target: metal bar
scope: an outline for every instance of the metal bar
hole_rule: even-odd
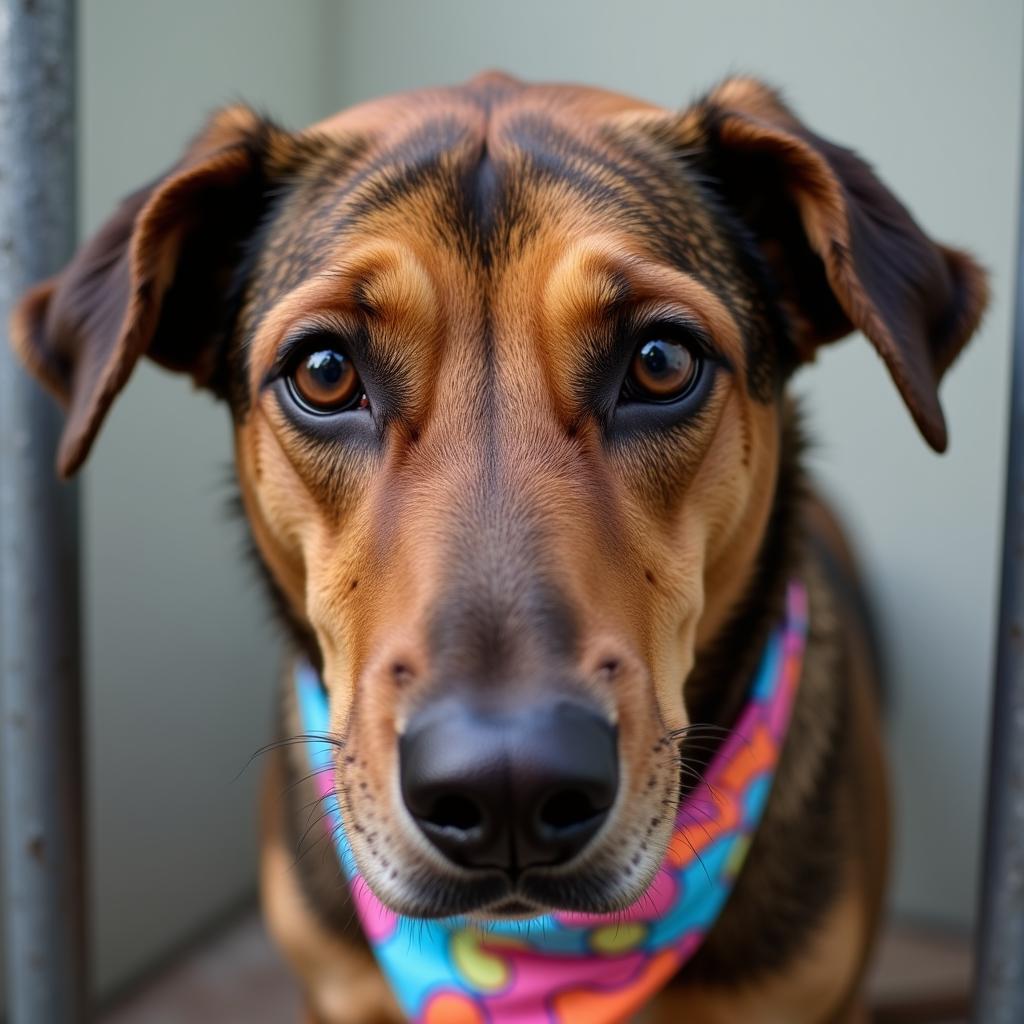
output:
[[[84,928],[78,593],[77,510],[75,489],[56,480],[53,467],[60,416],[54,404],[17,365],[0,328],[0,771],[3,777],[0,829],[3,843],[7,998],[10,1024],[64,1024],[85,1021],[87,991]],[[74,0],[0,0],[0,325],[6,326],[13,303],[27,285],[53,273],[70,258],[75,232]]]
[[[991,727],[986,838],[973,1018],[977,1024],[1020,1024],[1024,1019],[1024,167],[1022,163],[1018,217],[1018,254],[1012,362],[1001,590]]]

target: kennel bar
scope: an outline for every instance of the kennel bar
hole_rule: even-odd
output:
[[[973,1017],[975,1024],[1020,1024],[1024,1019],[1024,162],[1022,158],[1018,214],[1018,251],[1012,350],[1001,589],[991,721],[986,836]]]
[[[87,1015],[83,862],[77,516],[75,487],[57,482],[53,467],[61,413],[20,367],[0,336],[0,775],[0,835],[2,842],[7,1015],[10,1024],[79,1024]],[[0,323],[6,326],[13,303],[27,286],[55,272],[72,254],[75,230],[75,0],[0,0]]]

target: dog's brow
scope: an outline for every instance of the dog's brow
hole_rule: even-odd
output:
[[[728,352],[738,355],[740,328],[727,307],[709,286],[692,275],[660,262],[642,258],[622,249],[614,240],[607,239],[587,248],[570,251],[557,265],[549,278],[544,294],[544,306],[550,318],[564,329],[610,319],[629,307],[642,305],[687,307]]]
[[[432,343],[440,322],[438,299],[431,279],[417,259],[401,246],[372,246],[340,257],[335,266],[292,290],[270,309],[256,331],[250,348],[251,385],[259,391],[272,381],[295,351],[295,344],[316,333],[334,333],[345,339],[365,365],[390,368],[389,373],[397,380],[406,377]]]
[[[559,320],[571,320],[577,322],[591,322],[612,316],[632,299],[633,291],[625,274],[589,254],[572,253],[557,265],[545,288],[544,304],[550,314]]]

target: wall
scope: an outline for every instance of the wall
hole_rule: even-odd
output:
[[[84,503],[91,855],[97,977],[103,991],[125,979],[250,893],[254,885],[256,792],[261,770],[258,762],[238,777],[250,756],[268,737],[279,642],[242,551],[242,529],[227,512],[232,493],[229,418],[225,411],[182,379],[143,365],[113,409],[85,472]],[[317,50],[323,7],[319,2],[156,0],[88,0],[80,12],[81,222],[83,234],[95,229],[121,196],[163,172],[215,106],[243,98],[298,126],[324,113]]]
[[[812,464],[830,493],[836,496],[860,547],[883,622],[893,678],[891,736],[899,818],[895,903],[903,911],[962,925],[971,919],[975,895],[1000,517],[1020,121],[1022,6],[1015,0],[963,4],[952,0],[865,0],[851,5],[813,0],[719,0],[715,3],[673,3],[666,0],[522,0],[510,5],[469,0],[378,0],[333,6],[335,90],[337,105],[425,83],[455,82],[491,65],[534,79],[588,81],[679,107],[733,70],[759,74],[781,86],[800,112],[824,134],[863,152],[936,237],[971,248],[993,272],[994,302],[983,330],[942,389],[952,437],[950,454],[936,458],[919,439],[873,351],[859,338],[828,351],[799,380],[817,440]]]

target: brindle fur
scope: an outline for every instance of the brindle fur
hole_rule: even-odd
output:
[[[363,872],[386,904],[422,915],[498,905],[496,891],[428,851],[393,798],[397,734],[411,711],[456,685],[513,702],[537,687],[584,691],[617,721],[625,780],[620,806],[576,865],[538,872],[526,894],[538,905],[610,910],[638,897],[661,862],[675,807],[735,719],[791,577],[808,585],[811,629],[798,699],[767,812],[731,899],[702,948],[646,1013],[650,1021],[811,1021],[859,1019],[859,986],[882,904],[887,826],[872,633],[840,529],[802,480],[799,417],[784,393],[790,374],[822,345],[859,327],[879,351],[925,438],[940,450],[947,440],[936,384],[976,326],[985,302],[984,276],[967,255],[932,243],[858,157],[813,135],[763,84],[735,78],[680,115],[595,89],[527,85],[493,74],[458,88],[408,94],[363,105],[295,135],[239,107],[218,114],[167,176],[131,198],[60,276],[26,295],[12,324],[18,352],[69,408],[58,464],[65,475],[80,466],[109,406],[143,353],[225,397],[233,413],[241,498],[262,567],[298,654],[313,660],[328,687],[338,748],[335,781]],[[317,800],[301,742],[275,753],[265,794],[262,881],[267,923],[305,987],[310,1019],[329,1024],[399,1020],[398,1012],[360,936],[337,862],[322,852]],[[699,321],[719,364],[706,404],[672,423],[639,406],[626,430],[614,401],[637,323],[657,309]],[[279,380],[284,350],[301,327],[343,333],[361,370],[373,417],[318,421],[295,412]],[[281,738],[299,733],[287,671],[281,697]]]

